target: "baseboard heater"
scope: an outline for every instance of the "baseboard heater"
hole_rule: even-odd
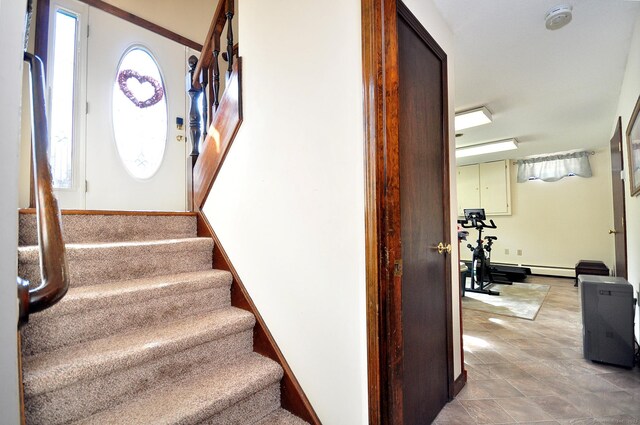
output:
[[[520,264],[502,263],[492,262],[492,265],[500,265],[520,267],[524,268],[528,268],[531,270],[531,274],[536,275],[542,275],[564,277],[575,277],[575,268],[562,267],[550,266],[545,266],[525,264]]]

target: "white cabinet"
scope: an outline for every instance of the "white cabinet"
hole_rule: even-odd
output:
[[[458,216],[464,216],[463,210],[466,208],[484,208],[487,215],[511,215],[510,196],[510,172],[508,160],[498,161],[457,167],[458,177],[457,181],[458,197]]]
[[[473,164],[475,165],[462,166],[457,168],[457,184],[458,216],[464,216],[463,208],[480,208],[480,202],[479,169],[479,164]]]

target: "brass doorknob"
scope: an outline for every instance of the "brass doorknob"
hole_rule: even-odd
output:
[[[443,242],[440,242],[435,248],[438,252],[440,254],[444,254],[445,252],[448,254],[450,254],[452,250],[451,244],[449,244],[449,243],[445,245]]]
[[[619,233],[618,231],[614,230],[609,230],[609,234],[615,234]]]

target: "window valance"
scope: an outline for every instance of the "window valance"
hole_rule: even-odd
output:
[[[522,183],[531,180],[542,180],[548,182],[553,182],[569,176],[592,177],[592,172],[589,160],[589,156],[594,152],[581,151],[572,153],[546,156],[519,160],[516,163],[518,167],[517,182]]]

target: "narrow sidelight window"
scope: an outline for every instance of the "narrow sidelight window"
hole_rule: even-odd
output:
[[[74,119],[75,73],[77,57],[77,43],[78,17],[67,11],[59,10],[55,12],[53,52],[51,59],[53,64],[51,91],[50,133],[51,137],[50,149],[50,157],[54,187],[60,189],[71,189],[73,184],[74,129]]]

